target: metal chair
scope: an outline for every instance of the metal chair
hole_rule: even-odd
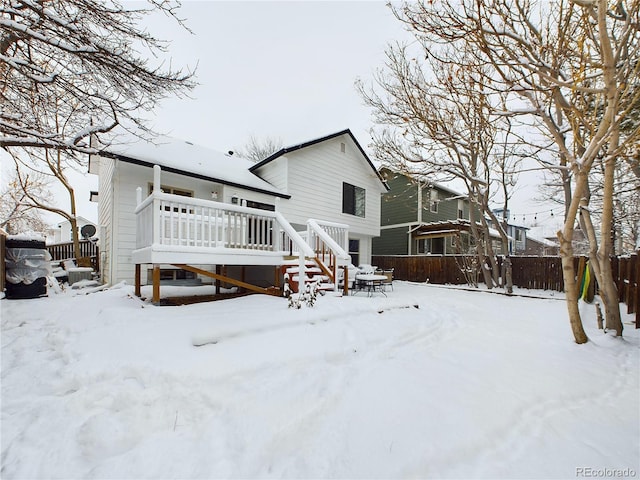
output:
[[[383,270],[382,274],[386,277],[388,277],[382,283],[382,288],[386,290],[387,286],[391,287],[392,292],[393,290],[393,275],[394,269],[392,268],[393,269]]]

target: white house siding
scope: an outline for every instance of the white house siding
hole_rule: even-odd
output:
[[[99,200],[98,209],[98,243],[100,254],[100,268],[103,283],[112,283],[111,275],[113,271],[112,266],[112,259],[110,254],[113,243],[113,230],[112,226],[113,214],[113,188],[114,190],[113,178],[115,166],[115,161],[111,159],[102,157],[94,157],[92,161],[98,161],[98,167],[99,180],[98,191]]]
[[[279,210],[290,223],[304,225],[309,218],[348,224],[351,238],[360,239],[360,262],[366,263],[370,262],[372,237],[380,235],[380,203],[381,195],[385,190],[380,180],[348,134],[297,150],[286,154],[286,158],[281,157],[263,166],[258,172],[262,178],[270,181],[282,172],[283,164],[287,167],[287,193],[291,195],[290,199],[280,201]],[[342,213],[342,194],[343,182],[366,189],[365,218]],[[345,152],[341,152],[341,143],[345,143]]]
[[[143,199],[148,195],[149,185],[153,183],[153,170],[150,168],[119,161],[113,179],[115,204],[113,218],[118,220],[112,223],[114,243],[114,266],[109,278],[110,283],[116,283],[124,280],[131,284],[134,280],[134,265],[131,258],[131,254],[136,247],[136,224],[135,209],[137,205],[137,188],[142,187]],[[231,198],[234,194],[241,200],[249,200],[273,205],[275,201],[273,196],[236,187],[229,186],[168,172],[162,172],[161,177],[162,185],[193,192],[195,198],[211,199],[213,191],[226,203],[231,203]]]
[[[277,189],[284,192],[288,191],[287,167],[288,163],[287,157],[283,156],[272,161],[266,166],[259,170],[258,175],[264,180],[270,183]]]

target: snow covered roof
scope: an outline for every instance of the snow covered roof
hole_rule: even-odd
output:
[[[450,235],[456,232],[463,231],[469,231],[471,227],[471,222],[466,219],[457,219],[453,220],[445,220],[418,224],[411,228],[408,232],[418,236],[429,235],[433,236],[437,234],[443,236]],[[496,229],[489,227],[489,235],[494,238],[500,238],[500,234]]]
[[[442,191],[464,200],[468,200],[468,195],[459,192],[455,190],[445,186],[443,184],[427,179],[425,175],[414,173],[401,172],[397,170],[392,169],[388,167],[381,168],[381,172],[384,171],[388,172],[394,175],[401,175],[413,182],[420,182],[423,184],[427,184],[434,189]]]
[[[348,135],[352,140],[356,146],[387,191],[390,189],[387,184],[355,137],[349,129],[346,129],[341,131],[321,137],[305,142],[285,147],[276,152],[265,159],[251,166],[250,170],[254,172],[265,165],[285,154],[311,146],[344,135]]]
[[[550,240],[546,238],[540,238],[529,235],[528,235],[526,240],[536,242],[544,246],[551,247],[557,247],[559,246],[558,242],[555,242]]]
[[[243,158],[229,155],[186,141],[166,136],[157,136],[150,140],[129,136],[120,135],[102,152],[102,156],[111,156],[127,162],[150,167],[156,164],[160,166],[163,170],[206,180],[243,188],[284,198],[291,197],[248,170],[255,164]]]
[[[75,217],[79,225],[80,224],[82,223],[87,224],[91,224],[96,225],[96,223],[90,220],[89,220],[82,216],[79,215]],[[64,225],[65,225],[65,227],[71,223],[70,221],[65,219],[57,224],[57,227],[60,228]]]

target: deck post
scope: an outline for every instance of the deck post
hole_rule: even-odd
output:
[[[349,280],[348,275],[349,270],[347,265],[346,265],[342,267],[344,271],[343,278],[343,295],[348,296],[348,284]]]
[[[141,265],[139,264],[135,264],[135,296],[140,297],[141,297]]]
[[[220,294],[221,283],[219,279],[217,277],[215,280],[215,294],[218,295]],[[222,272],[221,265],[216,265],[215,268],[215,272],[217,275],[221,275],[221,270]]]
[[[156,264],[153,264],[153,268],[152,281],[153,285],[152,289],[152,303],[156,305],[160,304],[160,265]]]
[[[305,292],[306,274],[306,258],[302,250],[299,254],[299,267],[298,278],[299,276],[298,283],[298,293],[301,294]]]
[[[161,214],[159,202],[155,199],[157,194],[161,193],[161,167],[156,164],[153,168],[154,177],[153,182],[153,193],[154,197],[153,202],[153,231],[152,244],[160,244],[160,218]]]

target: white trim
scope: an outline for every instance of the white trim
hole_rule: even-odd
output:
[[[404,227],[410,227],[416,225],[416,224],[415,220],[414,222],[409,222],[397,224],[382,226],[379,228],[382,230]]]

